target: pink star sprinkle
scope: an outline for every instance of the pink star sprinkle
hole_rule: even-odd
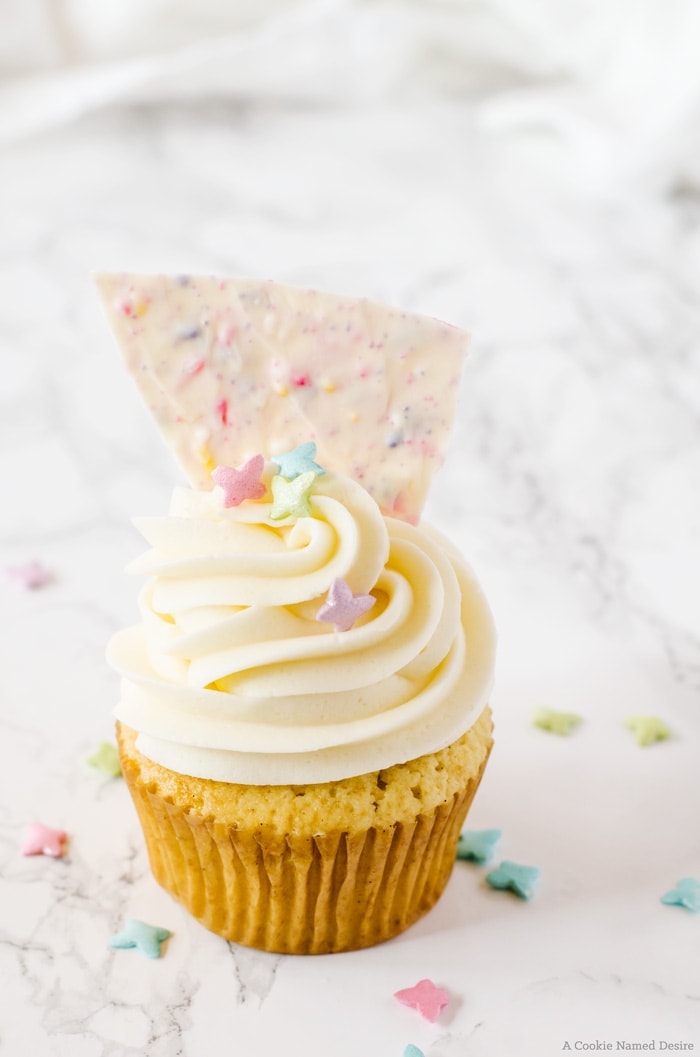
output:
[[[413,987],[401,990],[395,993],[395,997],[403,1004],[416,1009],[423,1017],[432,1022],[436,1022],[443,1008],[447,1006],[450,1000],[450,994],[446,989],[437,987],[428,978],[420,981]]]
[[[216,485],[222,488],[224,492],[223,506],[228,508],[240,505],[245,499],[259,499],[265,497],[267,489],[260,479],[264,469],[264,458],[262,454],[253,456],[237,468],[225,466],[219,466],[212,472],[212,477]]]
[[[57,858],[61,857],[64,851],[63,844],[67,840],[67,835],[64,831],[50,828],[36,821],[28,825],[25,834],[25,838],[19,852],[25,856],[39,855],[40,854]]]
[[[334,624],[336,631],[349,631],[358,618],[375,604],[375,598],[371,595],[362,594],[354,595],[345,581],[337,577],[332,583],[328,593],[326,601],[317,614],[316,619],[322,622]]]
[[[19,565],[6,568],[6,575],[18,585],[22,590],[31,590],[39,588],[51,582],[52,574],[39,562],[35,560]]]

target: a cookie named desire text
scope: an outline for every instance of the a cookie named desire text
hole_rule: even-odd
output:
[[[561,1051],[578,1052],[645,1052],[652,1051],[672,1053],[683,1051],[695,1051],[695,1042],[687,1041],[677,1041],[661,1039],[654,1039],[645,1041],[617,1040],[613,1041],[595,1040],[564,1040]]]

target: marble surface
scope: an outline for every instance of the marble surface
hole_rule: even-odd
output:
[[[659,902],[680,877],[700,876],[698,741],[700,728],[700,165],[682,122],[699,104],[691,86],[652,144],[629,114],[575,80],[496,75],[477,63],[463,83],[426,76],[413,87],[363,78],[364,39],[357,38],[354,67],[338,74],[353,90],[292,96],[199,83],[201,91],[137,85],[89,95],[81,79],[20,85],[34,100],[25,126],[7,108],[12,82],[0,91],[2,238],[0,242],[0,453],[2,570],[37,559],[53,574],[50,584],[27,592],[6,576],[0,590],[0,1053],[41,1057],[202,1057],[216,1054],[401,1057],[410,1043],[429,1057],[546,1057],[571,1050],[700,1048],[700,915]],[[117,679],[103,661],[106,640],[136,616],[136,585],[122,567],[142,549],[130,516],[163,512],[179,475],[123,370],[91,286],[90,271],[121,268],[259,276],[376,298],[464,325],[474,334],[450,457],[433,488],[427,512],[473,562],[491,600],[499,628],[500,653],[495,693],[496,746],[469,824],[503,830],[498,856],[541,867],[541,882],[530,903],[487,888],[484,867],[458,862],[440,904],[402,937],[369,951],[318,958],[276,957],[229,945],[192,921],[152,880],[124,782],[103,778],[84,761],[98,743],[111,738]],[[106,945],[128,916],[168,927],[174,934],[157,962]],[[454,999],[435,1025],[397,1003],[392,994],[426,976],[450,990]],[[67,852],[60,860],[18,854],[26,824],[35,818],[69,832]],[[578,712],[584,721],[568,739],[537,730],[530,720],[540,706]],[[629,715],[659,715],[673,731],[670,740],[641,749],[623,722]],[[56,93],[70,81],[82,104],[60,110]],[[389,55],[391,18],[380,41]]]

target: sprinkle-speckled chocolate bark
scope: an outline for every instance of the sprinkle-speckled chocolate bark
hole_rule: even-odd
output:
[[[324,465],[355,478],[372,494],[384,512],[414,522],[418,520],[433,474],[442,463],[448,439],[467,334],[444,323],[367,301],[258,281],[182,276],[103,274],[96,279],[114,332],[132,374],[168,444],[194,488],[211,488],[211,472],[217,464],[236,465],[257,452],[282,452],[312,438]]]

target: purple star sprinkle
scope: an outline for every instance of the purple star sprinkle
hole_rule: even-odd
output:
[[[375,604],[375,599],[372,595],[364,594],[354,595],[346,582],[337,577],[332,583],[328,593],[326,601],[317,614],[317,620],[335,625],[335,631],[345,631],[350,630],[358,618]]]

